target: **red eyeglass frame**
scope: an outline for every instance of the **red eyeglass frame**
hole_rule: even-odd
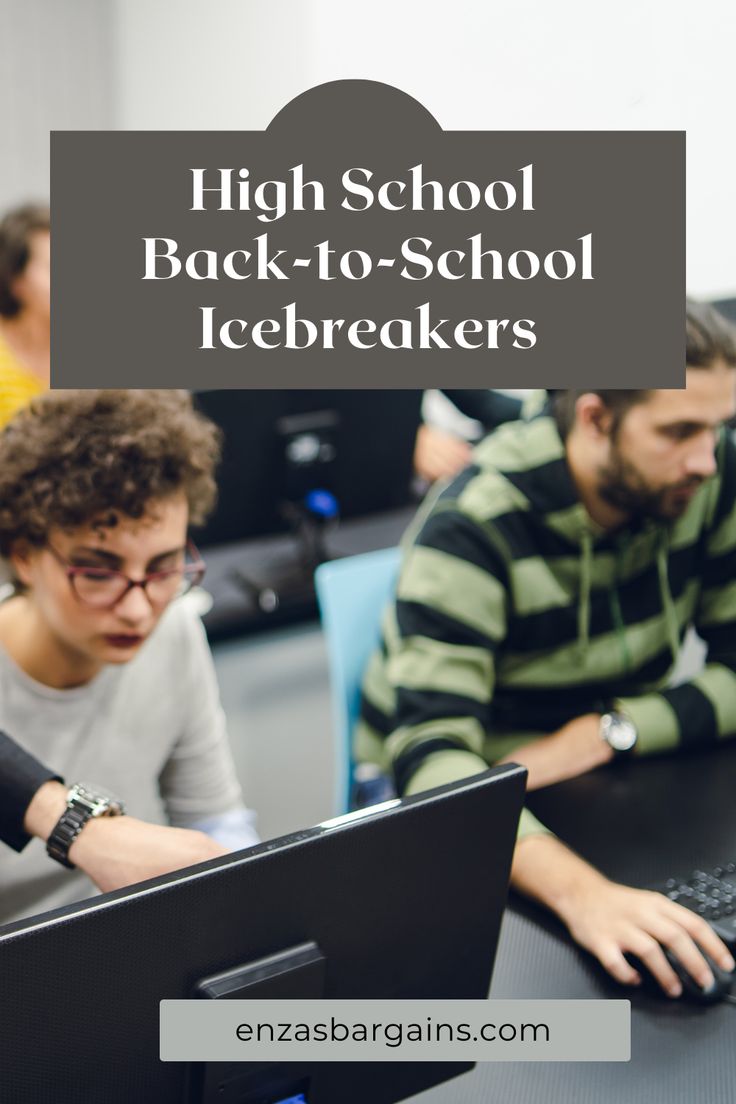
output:
[[[115,569],[86,567],[70,564],[50,543],[45,546],[64,569],[74,596],[81,603],[89,608],[102,609],[112,609],[121,602],[131,589],[140,586],[151,605],[158,606],[165,604],[159,601],[152,600],[146,589],[151,580],[181,572],[182,578],[191,581],[185,593],[202,582],[206,571],[206,565],[193,541],[189,538],[184,552],[191,557],[191,563],[185,563],[182,568],[146,574],[141,580],[134,580],[124,573]],[[116,576],[126,582],[126,587],[114,601],[108,604],[101,605],[85,600],[78,592],[74,580],[79,574],[105,576]],[[180,595],[174,595],[169,601]]]

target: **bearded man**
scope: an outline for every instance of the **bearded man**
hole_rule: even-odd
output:
[[[386,615],[382,650],[372,658],[365,679],[361,721],[356,736],[356,759],[377,761],[392,770],[399,794],[411,794],[485,769],[491,764],[514,760],[528,767],[530,790],[577,776],[621,755],[635,756],[736,735],[736,445],[724,426],[736,411],[736,338],[727,323],[709,306],[687,303],[686,386],[683,390],[561,391],[540,418],[504,426],[477,447],[470,468],[430,496],[408,536],[395,602]],[[526,810],[522,814],[511,883],[555,912],[578,941],[622,984],[637,984],[642,978],[625,954],[637,955],[671,997],[681,995],[681,986],[663,950],[668,948],[705,989],[713,978],[699,947],[729,971],[734,965],[727,950],[701,918],[661,895],[612,883],[564,846]],[[705,669],[688,682],[672,687],[670,677],[689,626],[695,627],[709,649]]]

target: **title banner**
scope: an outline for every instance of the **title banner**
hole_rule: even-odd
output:
[[[52,382],[55,387],[325,388],[528,387],[683,387],[685,291],[684,134],[677,132],[445,132],[421,104],[393,87],[369,81],[338,81],[307,91],[279,112],[265,132],[55,132],[52,136]]]

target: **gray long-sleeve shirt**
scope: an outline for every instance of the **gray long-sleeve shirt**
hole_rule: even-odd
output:
[[[149,640],[130,663],[106,667],[87,685],[61,691],[33,681],[0,647],[0,726],[21,746],[71,782],[81,781],[106,788],[122,799],[128,814],[149,822],[212,829],[214,817],[232,823],[234,810],[240,813],[239,846],[258,841],[255,832],[249,829],[231,756],[211,657],[200,621],[185,601],[171,604]],[[86,898],[96,890],[80,871],[69,871],[47,857],[42,841],[33,840],[20,854],[0,846],[0,923]]]

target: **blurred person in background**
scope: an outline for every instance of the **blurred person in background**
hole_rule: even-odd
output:
[[[504,391],[488,389],[445,389],[425,392],[422,410],[422,423],[418,429],[414,457],[414,471],[427,486],[441,479],[451,479],[471,463],[473,445],[504,423],[530,417],[540,409],[546,397],[544,391]]]
[[[8,212],[0,223],[0,427],[4,426],[17,411],[34,397],[48,388],[50,372],[50,219],[48,207],[28,204]]]

